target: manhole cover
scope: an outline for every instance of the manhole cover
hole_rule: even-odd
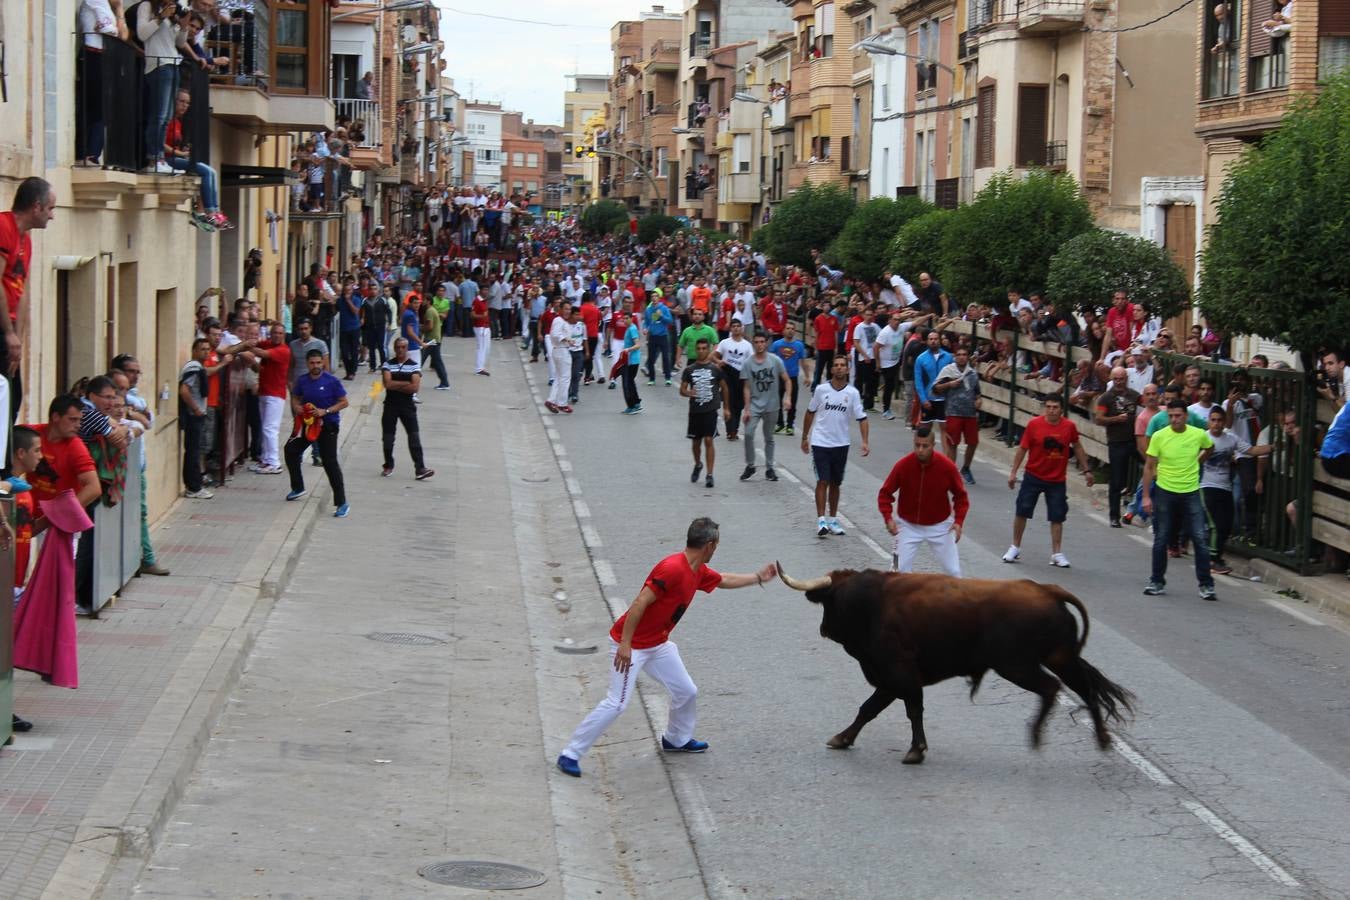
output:
[[[505,863],[481,861],[448,861],[425,866],[418,870],[419,875],[434,883],[451,886],[485,890],[510,890],[531,888],[544,884],[548,879],[543,873],[523,867]]]
[[[366,639],[395,644],[417,646],[426,646],[437,645],[447,643],[443,639],[430,635],[402,632],[373,632],[365,635]]]

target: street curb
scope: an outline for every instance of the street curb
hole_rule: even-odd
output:
[[[309,494],[294,515],[274,522],[246,564],[214,620],[204,628],[134,738],[127,744],[81,821],[72,843],[41,896],[43,900],[130,895],[142,869],[149,860],[208,743],[210,733],[241,676],[256,639],[275,602],[285,588],[326,504],[319,499],[325,492],[321,486]],[[373,397],[361,403],[342,446],[347,447],[363,430]]]

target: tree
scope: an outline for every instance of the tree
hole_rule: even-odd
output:
[[[941,248],[943,237],[954,213],[951,209],[935,209],[905,223],[888,244],[889,268],[911,282],[915,282],[920,272],[936,273],[940,270]]]
[[[679,220],[671,216],[659,214],[650,214],[638,219],[637,240],[643,244],[649,244],[662,236],[673,234],[681,229],[681,224]]]
[[[1345,343],[1350,332],[1350,183],[1350,74],[1329,80],[1318,96],[1300,99],[1285,116],[1278,130],[1267,136],[1258,147],[1249,149],[1230,169],[1220,193],[1217,220],[1210,228],[1201,260],[1201,281],[1198,297],[1202,312],[1215,326],[1230,334],[1251,334],[1282,341],[1308,359],[1321,347]]]
[[[808,182],[779,204],[771,222],[758,231],[755,245],[778,263],[811,268],[813,264],[811,253],[812,249],[825,250],[840,232],[855,208],[855,203],[849,194],[835,184],[819,187]]]
[[[904,224],[934,209],[932,205],[915,196],[906,196],[896,199],[881,197],[869,200],[858,206],[825,253],[826,259],[841,268],[848,274],[870,280],[879,279],[889,263],[888,245]]]
[[[989,303],[1002,302],[1009,288],[1032,289],[1046,285],[1050,259],[1066,241],[1093,228],[1091,211],[1071,176],[1035,170],[1022,179],[1007,171],[996,174],[971,203],[956,209],[942,237],[940,278],[950,295],[964,303],[974,302]]]
[[[1150,315],[1166,319],[1180,313],[1189,303],[1190,291],[1183,271],[1165,250],[1148,239],[1095,229],[1068,240],[1051,259],[1045,287],[1052,300],[1078,311],[1108,307],[1115,290],[1125,290],[1133,303],[1142,305]]]
[[[616,224],[623,222],[627,222],[629,215],[627,208],[623,203],[612,200],[603,200],[588,206],[582,213],[579,220],[579,226],[585,233],[598,236],[607,235],[612,233]]]

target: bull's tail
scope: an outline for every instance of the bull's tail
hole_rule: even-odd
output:
[[[1096,707],[1103,719],[1111,720],[1122,725],[1126,724],[1134,712],[1135,694],[1108,679],[1096,668],[1080,657],[1076,662],[1086,690],[1078,691],[1089,705]]]
[[[1076,608],[1082,621],[1082,630],[1078,645],[1078,653],[1081,653],[1087,641],[1090,628],[1088,613],[1084,605],[1075,595],[1064,589],[1053,585],[1047,585],[1059,601],[1072,606]]]

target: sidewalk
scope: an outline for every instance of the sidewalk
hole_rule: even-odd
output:
[[[299,503],[283,503],[287,478],[241,472],[210,501],[180,500],[152,533],[159,562],[172,570],[170,577],[135,577],[97,620],[79,619],[80,687],[75,692],[45,685],[31,673],[16,672],[15,709],[35,726],[0,752],[0,896],[12,900],[94,896],[121,857],[147,854],[199,757],[211,723],[217,717],[269,606],[290,578],[295,552],[306,543],[316,518],[332,510],[320,469],[306,469],[307,486],[323,488]],[[357,433],[369,403],[362,380],[344,429],[344,447]]]

